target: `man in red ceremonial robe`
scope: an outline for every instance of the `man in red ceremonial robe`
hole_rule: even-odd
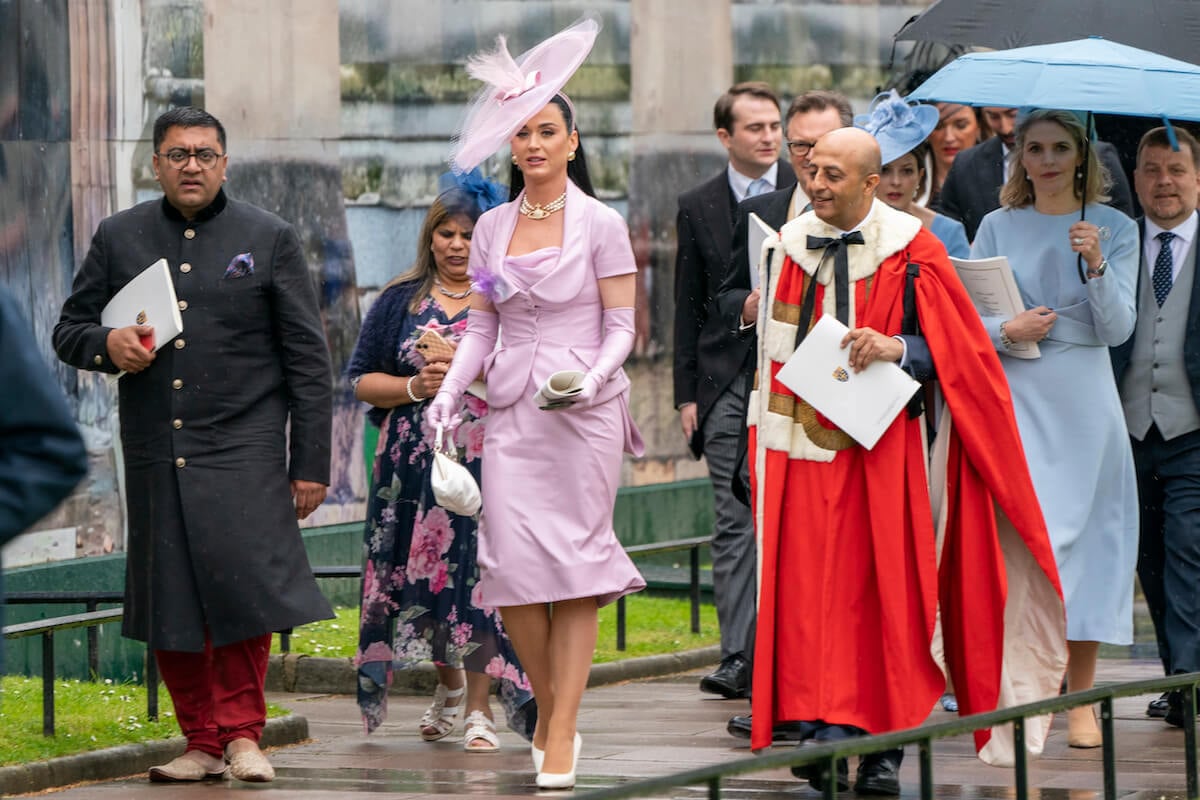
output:
[[[749,410],[754,508],[761,549],[759,629],[754,662],[752,747],[768,747],[775,722],[802,721],[803,737],[816,742],[915,727],[924,721],[943,690],[946,678],[931,653],[939,610],[948,668],[964,715],[1056,694],[1066,660],[1064,611],[1053,554],[1027,469],[1002,368],[982,325],[940,242],[914,218],[873,199],[881,168],[878,144],[866,131],[847,127],[822,136],[810,155],[812,211],[786,224],[759,270],[764,302],[744,312],[747,324],[758,313],[758,381]],[[937,437],[932,482],[923,418],[903,410],[870,451],[858,444],[775,378],[805,332],[824,314],[837,315],[851,330],[843,342],[856,373],[876,361],[896,361],[921,381],[936,377],[947,403]],[[854,788],[861,794],[898,794],[900,750],[862,758]],[[1008,728],[977,733],[979,756],[993,763],[1012,761],[1011,734]],[[1031,720],[1026,740],[1034,753],[1041,750],[1049,720]],[[824,781],[820,770],[796,770],[819,789]],[[837,776],[839,789],[849,788],[845,763]]]

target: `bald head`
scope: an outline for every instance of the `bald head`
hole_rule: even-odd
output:
[[[828,148],[844,156],[848,161],[858,167],[863,175],[878,173],[882,170],[881,152],[876,139],[869,133],[857,127],[835,129],[828,133],[818,141],[817,146]]]
[[[882,167],[880,150],[877,142],[872,135],[859,128],[841,128],[828,132],[816,142],[809,158],[811,169],[809,183],[814,212],[824,221],[842,230],[852,230],[865,218],[870,209]]]

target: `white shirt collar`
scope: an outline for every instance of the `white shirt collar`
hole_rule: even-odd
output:
[[[737,171],[731,163],[727,166],[727,174],[730,187],[734,194],[735,198],[739,203],[745,199],[750,183],[755,180]],[[777,186],[778,163],[776,160],[761,177],[768,182],[773,191]]]
[[[1159,233],[1166,231],[1174,233],[1186,252],[1186,248],[1190,246],[1195,237],[1200,224],[1200,219],[1194,211],[1182,222],[1174,228],[1165,229],[1156,224],[1148,217],[1144,218],[1145,232],[1144,242],[1153,242],[1156,252],[1159,246],[1156,238]]]

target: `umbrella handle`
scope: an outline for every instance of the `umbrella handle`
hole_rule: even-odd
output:
[[[1092,112],[1088,110],[1086,118],[1082,167],[1083,181],[1084,185],[1081,192],[1081,209],[1080,220],[1084,221],[1086,217],[1086,198],[1089,179],[1089,165],[1091,150],[1091,135],[1093,124],[1093,117]],[[1077,270],[1081,283],[1086,285],[1087,277],[1082,255],[1080,252],[1077,256]]]

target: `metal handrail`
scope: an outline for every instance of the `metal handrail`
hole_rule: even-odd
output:
[[[719,799],[722,778],[775,769],[821,764],[823,768],[823,795],[828,800],[836,796],[836,780],[831,780],[838,759],[899,748],[909,744],[918,744],[922,800],[933,800],[932,742],[937,739],[971,734],[978,730],[1012,722],[1014,727],[1014,763],[1016,800],[1026,800],[1029,795],[1028,769],[1025,742],[1025,722],[1026,718],[1101,703],[1103,754],[1104,800],[1117,800],[1113,702],[1115,698],[1151,694],[1166,690],[1191,689],[1183,692],[1183,720],[1187,798],[1199,797],[1197,774],[1195,689],[1200,682],[1200,673],[1188,673],[1168,677],[1102,686],[1003,709],[961,717],[955,720],[889,733],[841,740],[758,757],[749,758],[587,792],[579,795],[587,800],[619,800],[651,796],[655,792],[679,787],[708,784],[710,800]]]
[[[5,594],[5,601],[15,603],[87,603],[88,612],[8,625],[0,631],[5,639],[42,635],[43,736],[53,736],[55,724],[54,703],[54,673],[55,667],[53,647],[55,631],[80,627],[88,628],[88,656],[90,673],[94,678],[98,673],[98,650],[95,633],[98,625],[119,621],[123,616],[123,606],[97,611],[94,606],[101,602],[113,602],[122,598],[122,593],[103,591],[67,592],[37,591]],[[699,633],[700,586],[699,581],[699,548],[709,543],[708,537],[694,537],[664,542],[631,546],[625,550],[632,556],[662,553],[688,549],[691,553],[691,620],[693,633]],[[157,669],[153,653],[147,643],[146,667],[147,717],[152,720],[158,717]],[[361,576],[361,566],[321,566],[312,569],[315,578],[353,578]],[[617,650],[625,650],[625,610],[623,596],[617,603]],[[290,629],[279,632],[281,652],[289,652]]]

